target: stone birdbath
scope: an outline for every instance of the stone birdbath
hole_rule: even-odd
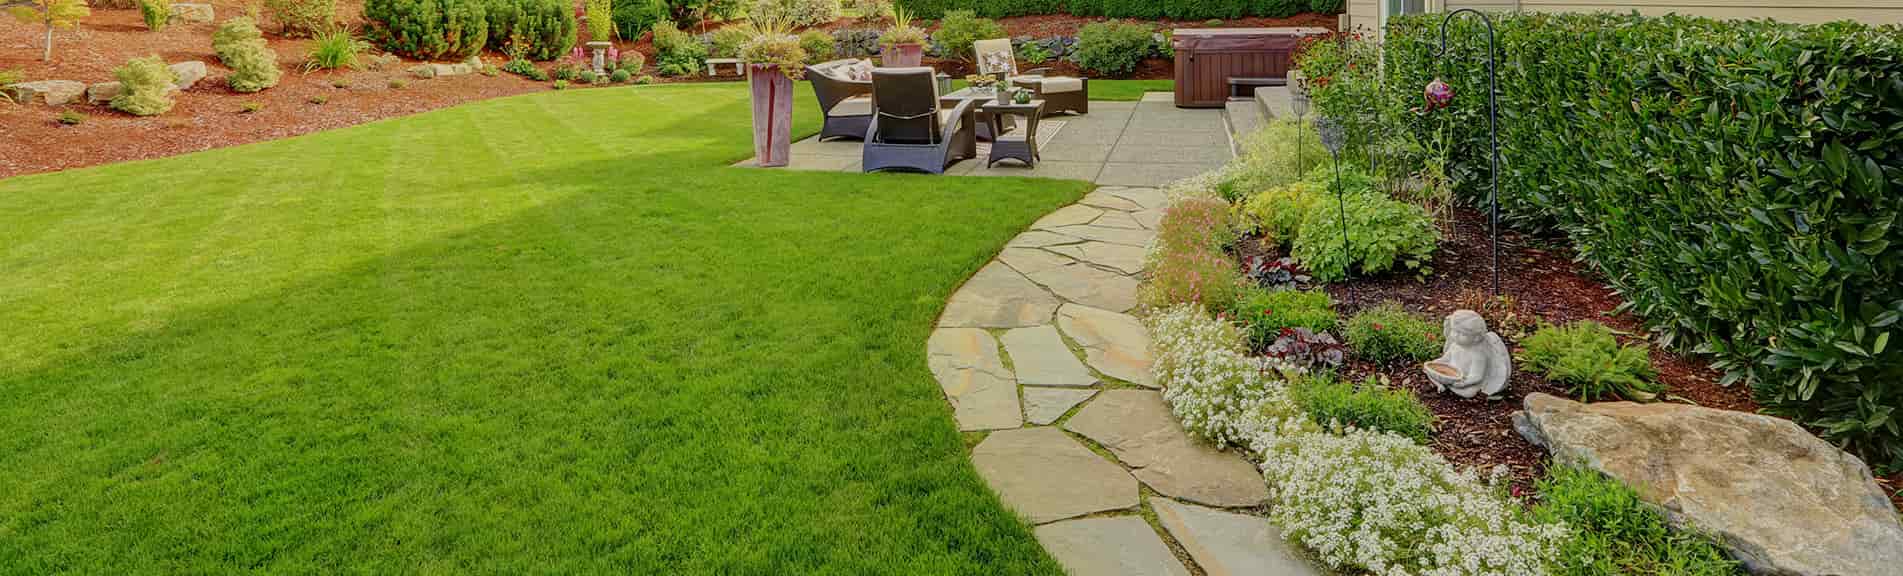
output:
[[[594,73],[599,74],[605,73],[607,51],[612,46],[612,42],[602,41],[591,41],[586,44],[592,54],[592,69]]]

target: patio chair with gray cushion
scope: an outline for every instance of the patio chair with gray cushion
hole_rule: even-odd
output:
[[[858,59],[842,59],[806,66],[806,77],[814,88],[824,121],[819,139],[839,137],[863,138],[871,119],[871,100],[872,84],[869,76],[873,67],[869,61]]]
[[[903,169],[942,174],[945,168],[957,160],[975,155],[976,145],[974,128],[966,121],[967,109],[974,104],[972,100],[959,100],[955,108],[941,109],[934,70],[929,67],[903,67],[899,68],[879,68],[873,71],[873,116],[865,137],[862,154],[864,172]]]
[[[1002,76],[1013,86],[1032,90],[1037,98],[1045,101],[1045,114],[1066,111],[1082,114],[1088,114],[1088,92],[1087,79],[1046,75],[1050,68],[1038,68],[1022,71],[1017,70],[1015,57],[1010,39],[991,39],[974,42],[974,50],[978,73]]]

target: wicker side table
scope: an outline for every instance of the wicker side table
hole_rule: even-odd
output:
[[[986,164],[987,169],[997,161],[1008,158],[1017,160],[1029,166],[1034,166],[1039,158],[1036,142],[1037,130],[1044,107],[1044,100],[1034,99],[1026,104],[987,102],[980,106],[980,112],[986,115],[990,126],[1010,126],[1003,121],[1007,115],[1023,116],[1025,120],[1023,129],[999,134],[994,134]]]

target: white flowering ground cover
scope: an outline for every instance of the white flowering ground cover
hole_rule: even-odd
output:
[[[1155,374],[1169,405],[1186,430],[1219,445],[1240,446],[1260,465],[1272,494],[1270,517],[1290,540],[1309,548],[1318,559],[1335,568],[1360,569],[1383,576],[1541,576],[1567,534],[1565,525],[1534,522],[1505,491],[1498,469],[1485,480],[1472,470],[1459,470],[1429,448],[1401,435],[1312,423],[1290,397],[1287,377],[1300,375],[1299,369],[1248,354],[1240,329],[1228,320],[1210,316],[1196,303],[1149,311],[1145,318],[1152,337]],[[1210,197],[1212,177],[1189,179],[1172,188],[1172,198]]]

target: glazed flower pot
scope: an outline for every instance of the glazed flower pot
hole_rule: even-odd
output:
[[[749,64],[748,69],[752,106],[753,137],[757,164],[762,167],[778,167],[787,165],[790,151],[790,133],[792,117],[793,81],[783,73],[777,64]]]
[[[923,49],[923,44],[897,44],[885,48],[881,53],[882,65],[886,67],[916,67],[922,65]]]

